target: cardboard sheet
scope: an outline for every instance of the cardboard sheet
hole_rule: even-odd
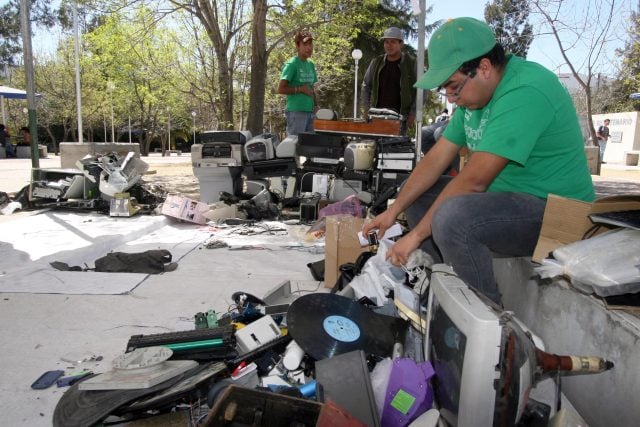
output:
[[[335,284],[339,275],[339,267],[343,264],[356,261],[361,252],[367,247],[362,248],[359,241],[358,234],[361,230],[363,225],[363,219],[354,217],[349,215],[326,216],[325,258],[325,287],[333,287]]]

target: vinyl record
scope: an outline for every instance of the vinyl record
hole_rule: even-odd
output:
[[[390,356],[397,337],[406,329],[402,320],[397,318],[377,314],[353,300],[339,295],[320,293],[315,293],[302,296],[292,303],[287,313],[286,319],[289,332],[293,338],[304,351],[315,359],[320,360],[355,350],[362,350],[366,353],[384,357]]]

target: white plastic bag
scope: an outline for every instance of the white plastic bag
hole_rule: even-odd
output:
[[[584,291],[593,292],[602,297],[629,293],[640,292],[640,231],[628,228],[620,228],[560,247],[553,251],[554,259],[547,259],[543,260],[542,266],[535,268],[542,278],[552,277],[563,275],[568,276],[573,284]]]
[[[354,289],[355,299],[359,299],[365,296],[372,300],[379,306],[383,306],[385,303],[390,290],[394,289],[395,286],[403,283],[405,279],[405,274],[402,269],[393,265],[385,259],[388,250],[394,243],[387,240],[383,240],[379,242],[379,247],[377,253],[367,260],[360,274],[354,277],[349,284]]]

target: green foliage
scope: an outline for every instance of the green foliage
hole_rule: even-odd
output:
[[[271,10],[268,21],[272,23],[267,34],[273,45],[268,68],[269,80],[267,101],[265,107],[266,113],[274,116],[267,117],[268,123],[284,123],[279,119],[283,114],[285,101],[284,97],[275,95],[280,71],[284,62],[296,53],[292,37],[299,28],[309,28],[314,35],[314,53],[312,57],[318,72],[319,82],[316,88],[320,107],[336,110],[341,117],[353,117],[354,75],[355,63],[351,55],[352,50],[359,49],[363,52],[363,57],[358,64],[358,89],[370,60],[383,52],[383,44],[380,38],[385,29],[392,25],[404,29],[408,37],[417,35],[417,20],[410,12],[410,1],[388,1],[368,0],[350,1],[330,0],[315,0],[299,3],[290,1],[285,8]],[[415,55],[414,50],[407,44],[406,49]]]
[[[614,107],[615,111],[640,111],[640,100],[629,100],[629,94],[640,92],[640,14],[634,11],[631,18],[628,33],[629,38],[623,49],[616,52],[622,59],[621,68],[614,86],[613,90]]]
[[[533,38],[532,25],[528,23],[530,8],[527,0],[493,0],[485,6],[485,20],[495,31],[498,42],[502,44],[506,51],[525,58]]]
[[[145,130],[147,148],[152,138],[164,134],[172,116],[174,124],[178,115],[184,121],[190,106],[184,104],[183,96],[188,90],[188,84],[178,73],[177,65],[181,60],[181,51],[174,41],[173,30],[158,23],[150,10],[144,7],[139,7],[127,14],[111,13],[104,23],[86,36],[88,54],[83,59],[83,91],[87,93],[87,107],[84,112],[92,123],[100,123],[109,112],[112,103],[118,122],[116,126],[123,127],[125,118],[132,114],[137,125]]]
[[[22,45],[20,21],[19,16],[20,4],[20,0],[10,0],[0,7],[0,64],[6,64],[13,65],[16,61],[16,56],[22,52]],[[56,11],[52,9],[49,1],[45,0],[35,0],[31,2],[30,13],[32,22],[46,28],[52,27],[57,21]]]

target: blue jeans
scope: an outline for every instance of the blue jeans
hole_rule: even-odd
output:
[[[297,135],[303,132],[314,132],[314,125],[313,125],[315,114],[312,112],[286,111],[285,114],[287,125],[286,129],[287,135]]]
[[[500,304],[500,296],[493,270],[493,254],[513,256],[529,256],[533,254],[539,236],[546,200],[528,194],[507,192],[497,193],[486,192],[451,197],[441,204],[434,214],[432,224],[432,237],[423,242],[421,249],[433,256],[436,261],[450,264],[463,281],[481,292],[496,303]],[[448,176],[442,176],[435,184],[412,204],[405,212],[410,228],[415,227],[439,194],[452,178]]]
[[[602,162],[603,161],[607,143],[608,142],[602,139],[598,139],[599,147],[600,162]]]

